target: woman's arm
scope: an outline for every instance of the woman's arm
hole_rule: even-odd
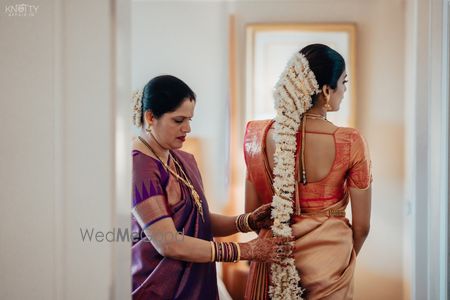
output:
[[[158,210],[165,211],[166,207],[163,203],[167,202],[164,195],[157,195],[149,198],[139,204],[131,211],[141,227],[146,229],[144,231],[149,241],[153,245],[160,255],[171,258],[196,262],[207,262],[211,260],[211,247],[209,241],[199,239],[187,236],[182,232],[177,232],[175,225],[171,217],[166,213],[156,213]],[[149,224],[149,222],[154,222]]]
[[[227,216],[219,214],[211,213],[210,216],[213,236],[216,237],[221,237],[231,235],[237,233],[238,231],[235,224],[237,216]]]
[[[263,228],[269,229],[273,222],[271,219],[271,204],[267,204],[257,207],[251,212],[244,215],[236,216],[231,216],[233,217],[217,214],[210,214],[212,226],[213,236],[227,236],[238,232],[238,229],[236,225],[237,219],[241,218],[240,220],[245,222],[246,219],[248,222],[248,226],[241,227],[241,230],[245,229],[249,231],[257,231]]]
[[[355,188],[350,188],[350,193],[352,213],[352,225],[354,248],[357,255],[362,247],[365,240],[369,233],[370,227],[371,201],[371,187],[363,190]]]
[[[211,262],[212,256],[212,252],[211,243],[208,241],[188,236],[178,232],[171,218],[164,218],[154,223],[145,229],[145,233],[149,240],[160,255],[174,259],[198,263],[204,263]],[[260,239],[258,238],[246,243],[239,243],[240,253],[241,260],[251,260],[280,263],[280,261],[291,254],[292,246],[286,243],[290,240],[281,238],[270,238]],[[145,207],[145,201],[133,210],[133,213],[140,225],[146,224],[142,216],[146,216]],[[281,252],[276,251],[280,249]]]
[[[149,226],[145,231],[147,237],[158,252],[162,256],[174,259],[199,263],[211,262],[211,245],[209,241],[204,240],[188,236],[178,232],[177,231],[171,218],[165,218]]]

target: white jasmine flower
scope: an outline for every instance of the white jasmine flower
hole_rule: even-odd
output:
[[[296,181],[295,176],[295,157],[297,145],[296,138],[296,133],[299,128],[302,116],[312,105],[311,95],[319,92],[318,84],[313,72],[309,68],[308,60],[300,53],[296,53],[288,63],[275,87],[274,93],[276,113],[274,139],[276,143],[274,158],[274,176],[273,187],[275,192],[272,201],[272,208],[271,215],[274,220],[272,231],[275,236],[292,237],[292,230],[290,222],[294,209],[293,205]],[[301,299],[302,290],[298,285],[300,278],[295,265],[295,259],[287,258],[282,262],[287,266],[283,267],[276,264],[271,264],[272,282],[269,291],[271,299]]]

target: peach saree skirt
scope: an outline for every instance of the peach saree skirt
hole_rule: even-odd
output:
[[[348,220],[344,217],[312,216],[294,216],[292,228],[295,239],[294,258],[301,279],[299,284],[304,290],[303,299],[312,300],[320,299],[335,300],[353,299],[353,276],[356,258],[353,248],[353,242],[352,231]],[[266,263],[251,263],[250,272],[246,288],[245,299],[268,299],[270,265]],[[271,235],[270,231],[265,230],[260,232],[259,237]]]

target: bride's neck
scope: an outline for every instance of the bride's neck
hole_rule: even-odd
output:
[[[327,117],[327,111],[323,108],[315,107],[313,107],[306,112],[308,114],[310,114],[319,115],[325,118]]]

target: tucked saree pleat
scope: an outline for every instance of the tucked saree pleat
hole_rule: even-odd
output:
[[[345,299],[352,299],[353,293],[353,274],[356,260],[356,256],[353,247],[353,240],[351,228],[348,220],[344,217],[331,217],[315,212],[315,216],[294,216],[293,221],[292,228],[295,239],[294,257],[296,266],[301,278],[300,285],[305,289],[304,298],[309,300],[318,299],[333,299],[338,300]],[[340,201],[331,207],[327,208],[324,212],[333,209],[343,209],[348,201],[348,197]]]
[[[269,285],[270,263],[251,262],[249,275],[247,280],[247,284],[245,294],[245,299],[257,299],[261,300],[265,299],[269,299],[268,294]],[[260,231],[259,236],[261,238],[271,235],[270,231],[264,229]]]

